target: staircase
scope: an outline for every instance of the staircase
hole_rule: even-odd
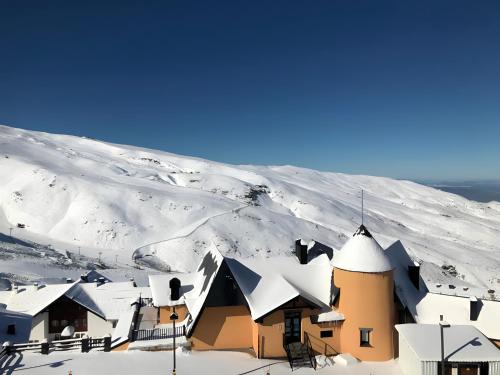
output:
[[[292,371],[297,368],[303,367],[307,367],[316,369],[316,360],[312,351],[310,344],[309,338],[305,332],[304,339],[305,343],[297,342],[285,343],[284,346]]]

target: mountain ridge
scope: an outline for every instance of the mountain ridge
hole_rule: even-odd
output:
[[[100,252],[104,259],[142,257],[153,258],[168,269],[184,271],[193,268],[210,242],[214,242],[225,254],[243,256],[291,255],[294,238],[314,239],[339,249],[360,223],[360,190],[365,190],[365,224],[385,248],[399,238],[416,259],[439,266],[450,264],[456,267],[458,274],[474,286],[497,287],[500,276],[500,204],[473,202],[459,196],[409,181],[370,176],[317,171],[312,169],[288,166],[233,165],[133,146],[115,144],[82,137],[45,133],[0,126],[0,175],[3,183],[0,189],[0,231],[6,233],[18,223],[26,225],[25,229],[14,229],[22,238],[26,238],[95,256]]]

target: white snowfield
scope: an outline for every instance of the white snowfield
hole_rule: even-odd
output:
[[[0,126],[0,232],[8,236],[10,227],[14,227],[14,236],[62,249],[95,257],[102,251],[102,260],[112,263],[119,254],[119,262],[132,263],[131,258],[154,259],[176,271],[191,271],[196,266],[212,241],[224,255],[263,258],[270,255],[292,254],[294,238],[314,239],[339,250],[360,224],[361,188],[365,191],[365,223],[384,249],[399,238],[416,259],[438,267],[444,264],[453,265],[466,283],[483,288],[498,289],[500,262],[500,202],[478,203],[464,198],[407,181],[400,181],[387,178],[322,172],[290,166],[236,166],[142,148],[107,143],[80,137],[42,133]],[[24,224],[26,228],[18,228],[17,223]]]
[[[94,352],[82,354],[69,352],[63,353],[57,352],[45,355],[27,353],[22,356],[16,354],[0,364],[0,373],[37,375],[56,374],[67,375],[71,369],[72,375],[104,375],[117,374],[126,375],[149,374],[172,374],[172,351],[164,352],[130,351],[105,353],[101,352]],[[318,371],[308,368],[299,368],[292,372],[287,361],[258,359],[246,353],[224,351],[220,352],[187,352],[177,349],[177,374],[190,375],[266,375],[268,371],[272,375],[294,374],[365,375],[403,375],[396,361],[380,362],[364,362],[347,366],[332,364],[332,360],[318,357]]]

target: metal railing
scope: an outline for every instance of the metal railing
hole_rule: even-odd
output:
[[[175,334],[175,337],[179,337],[186,336],[186,330],[185,325],[175,327],[175,332],[173,327],[158,328],[150,329],[141,329],[133,331],[133,341],[155,340],[173,338]]]
[[[305,335],[307,334],[309,341],[314,352],[318,354],[322,354],[328,357],[334,356],[338,354],[339,354],[332,346],[328,344],[323,340],[322,339],[310,334],[309,332],[304,332],[304,336]]]
[[[315,354],[312,348],[311,341],[310,342],[309,336],[307,332],[304,332],[304,343],[307,348],[307,350],[310,362],[312,367],[316,370],[317,364]]]

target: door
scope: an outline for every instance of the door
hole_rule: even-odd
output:
[[[301,342],[301,316],[300,312],[285,312],[285,333],[284,331],[285,339],[286,344],[294,342]]]

